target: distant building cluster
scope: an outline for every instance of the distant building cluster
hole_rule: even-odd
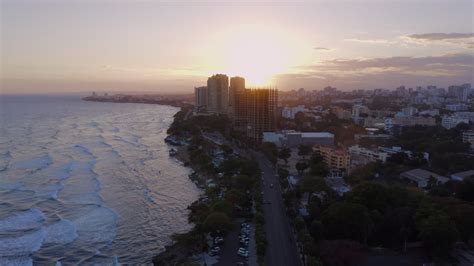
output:
[[[274,131],[276,128],[276,122],[278,95],[278,90],[271,88],[255,88],[249,89],[245,87],[245,79],[241,77],[234,77],[230,78],[230,85],[228,76],[223,74],[217,74],[208,78],[206,86],[195,88],[195,111],[196,115],[215,114],[228,115],[232,121],[234,129],[243,133],[250,139],[256,142],[261,142],[263,137],[263,132]]]

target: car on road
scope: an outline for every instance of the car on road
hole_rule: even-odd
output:
[[[241,251],[240,248],[237,254],[240,256],[245,257],[245,258],[249,256],[249,252],[246,250]]]
[[[214,243],[215,245],[222,244],[224,242],[224,238],[222,237],[218,237],[220,236],[216,237],[215,236]]]

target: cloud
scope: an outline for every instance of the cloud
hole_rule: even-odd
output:
[[[391,44],[394,42],[389,40],[383,39],[366,39],[354,38],[350,38],[348,39],[344,39],[344,41],[351,42],[361,43],[374,44]]]
[[[330,48],[322,47],[315,47],[312,49],[320,51],[330,51],[331,49]]]
[[[463,39],[472,38],[474,37],[474,33],[427,33],[423,34],[414,34],[406,36],[409,38],[424,40],[428,40],[435,41],[439,40],[456,39]]]
[[[289,74],[280,76],[280,81],[284,82],[293,79],[300,80],[298,86],[313,86],[319,84],[324,81],[322,86],[331,85],[342,86],[342,88],[375,88],[380,87],[393,88],[401,84],[412,85],[422,85],[433,84],[443,86],[454,84],[469,82],[474,82],[474,55],[458,53],[460,54],[449,54],[437,56],[415,57],[389,57],[365,59],[337,59],[324,61],[318,64],[300,67],[296,74]]]
[[[466,48],[474,48],[474,33],[427,33],[423,34],[414,34],[400,37],[407,42],[412,43],[423,45],[434,44],[451,45],[458,46]]]

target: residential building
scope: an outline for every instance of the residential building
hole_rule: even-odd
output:
[[[300,112],[304,112],[305,110],[305,106],[303,105],[297,105],[299,106],[291,107],[284,107],[282,110],[282,117],[289,119],[295,119],[295,115]]]
[[[468,106],[465,104],[461,103],[458,103],[454,104],[448,104],[444,107],[448,110],[453,111],[463,111],[468,110]]]
[[[222,114],[227,114],[228,110],[229,102],[229,80],[227,75],[221,74],[217,74],[208,78],[207,83],[208,95],[207,99],[208,103],[208,111],[210,112]]]
[[[390,156],[397,153],[404,153],[411,159],[413,156],[413,152],[408,150],[402,150],[402,148],[397,146],[388,147],[384,147],[380,146],[378,148],[379,151],[387,153]],[[425,152],[423,152],[419,155],[422,155],[423,159],[429,161],[429,153]]]
[[[436,120],[434,117],[412,116],[398,116],[400,117],[389,118],[385,119],[385,121],[386,129],[390,129],[393,125],[406,126],[413,126],[417,125],[432,126],[436,125]]]
[[[358,145],[355,145],[348,148],[349,153],[354,160],[355,158],[357,162],[356,165],[365,164],[369,162],[375,162],[379,161],[380,162],[385,163],[386,161],[390,156],[390,154],[386,152],[382,151],[374,150],[365,148]]]
[[[466,102],[471,89],[471,84],[462,84],[464,85],[454,86],[449,86],[448,89],[448,94],[453,97],[455,97],[458,101],[462,102]]]
[[[205,111],[207,107],[208,104],[207,97],[208,96],[207,87],[203,86],[204,87],[195,87],[195,111],[198,112]]]
[[[412,116],[418,113],[418,109],[414,107],[410,106],[408,107],[402,108],[402,111],[401,112],[406,116]]]
[[[460,118],[456,116],[443,116],[441,124],[443,128],[450,129],[456,127],[457,125],[461,123],[465,123],[468,124],[469,122],[469,120],[464,118]]]
[[[276,89],[268,88],[263,88],[261,89],[246,89],[242,92],[235,95],[235,112],[233,120],[235,129],[244,132],[246,136],[255,142],[261,142],[263,138],[263,132],[268,132],[275,131],[276,127],[276,116],[278,96],[278,92]]]
[[[328,132],[298,132],[291,130],[286,131],[278,132],[263,132],[263,142],[271,142],[275,144],[279,147],[285,147],[292,148],[297,147],[301,145],[307,145],[312,146],[317,145],[330,146],[334,146],[334,135]]]
[[[229,113],[231,116],[235,114],[236,95],[244,92],[245,88],[245,79],[242,77],[235,76],[237,77],[233,77],[230,79],[229,96]]]
[[[439,115],[439,110],[437,109],[432,109],[428,110],[420,111],[419,114],[421,116],[434,116],[432,117]]]
[[[331,108],[331,112],[336,115],[338,119],[342,119],[347,120],[351,119],[351,112],[342,108],[338,106],[335,106]]]
[[[369,112],[369,108],[366,106],[358,104],[354,104],[352,108],[352,116],[354,117],[358,117],[362,114],[368,114]]]
[[[453,114],[455,117],[466,119],[467,119],[471,122],[474,123],[474,112],[457,112]]]
[[[462,138],[464,143],[469,143],[471,147],[471,149],[474,149],[474,130],[467,130],[469,131],[464,131],[462,134]]]
[[[427,187],[429,183],[431,178],[434,178],[435,184],[443,184],[449,181],[449,178],[433,173],[423,169],[412,169],[414,170],[407,171],[400,174],[400,178],[403,178],[408,180],[411,182],[415,183],[418,187],[422,188],[426,188]]]
[[[349,170],[350,164],[350,154],[345,150],[327,146],[323,146],[317,145],[312,148],[317,152],[319,152],[327,166],[331,169],[342,170]]]
[[[467,171],[466,171],[455,173],[451,175],[451,179],[455,181],[462,181],[466,178],[470,177],[474,177],[474,170],[469,170]]]

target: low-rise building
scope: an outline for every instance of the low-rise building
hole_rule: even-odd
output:
[[[468,110],[468,106],[465,104],[461,103],[458,103],[454,104],[447,104],[445,108],[448,110],[453,111],[463,111]]]
[[[304,105],[297,105],[299,106],[291,107],[284,107],[282,110],[282,117],[284,118],[291,119],[295,119],[295,115],[300,112],[302,112],[304,113],[306,109],[305,109]]]
[[[401,126],[413,126],[417,125],[432,126],[436,125],[436,119],[433,117],[413,116],[403,116],[401,117],[395,117],[393,120],[393,124],[397,124]]]
[[[461,118],[456,116],[443,116],[441,124],[443,128],[450,129],[456,127],[457,125],[461,123],[465,123],[468,124],[469,122],[469,120],[465,118]]]
[[[371,162],[375,162],[379,161],[380,162],[385,163],[388,158],[389,158],[390,154],[386,152],[382,151],[374,150],[365,148],[358,145],[348,147],[348,151],[351,156],[355,158],[360,157],[360,159],[365,159],[363,163]]]
[[[336,106],[331,108],[331,112],[337,116],[339,118],[337,119],[342,119],[346,120],[351,119],[351,112],[342,108],[338,106]]]
[[[312,146],[317,145],[323,145],[330,146],[334,145],[334,134],[327,132],[299,132],[288,130],[289,131],[275,132],[263,132],[263,142],[268,142],[275,143],[276,146],[281,147],[285,147],[292,148],[297,147],[300,145],[308,145]]]
[[[470,170],[466,171],[455,173],[451,175],[451,179],[455,181],[461,181],[465,179],[466,178],[470,177],[474,177],[474,170]]]
[[[474,123],[474,112],[457,112],[453,114],[455,115],[453,116],[464,119],[468,119],[470,122]]]
[[[429,183],[431,178],[433,178],[437,185],[438,184],[443,184],[449,181],[449,178],[439,175],[423,169],[414,169],[401,173],[399,178],[403,178],[408,180],[411,182],[415,183],[418,187],[422,188],[426,188],[427,187]]]
[[[350,154],[345,150],[332,147],[324,146],[314,146],[314,151],[319,152],[327,166],[331,169],[344,170],[348,170],[350,165]]]
[[[469,131],[464,131],[462,134],[462,138],[464,143],[469,143],[472,149],[473,147],[474,149],[474,130],[467,130]]]

